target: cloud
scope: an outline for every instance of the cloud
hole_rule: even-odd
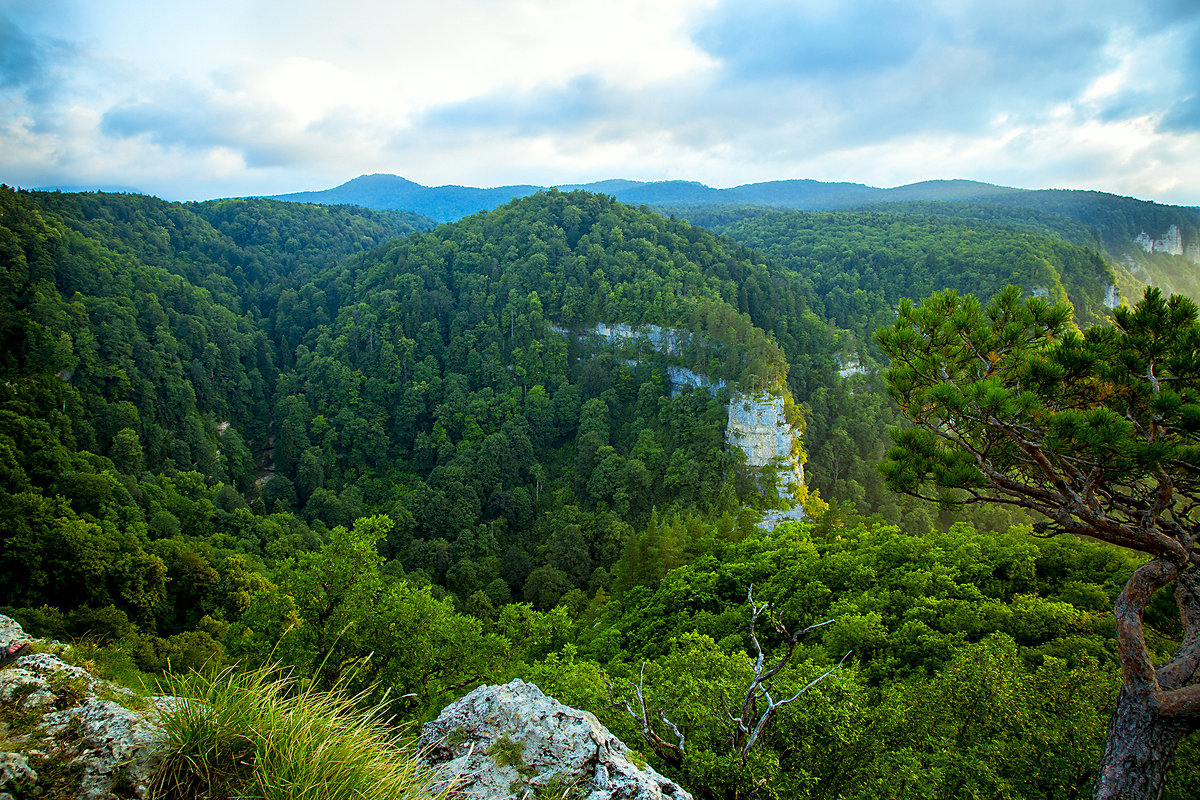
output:
[[[7,87],[26,86],[39,82],[43,74],[43,66],[37,43],[21,29],[17,25],[8,15],[0,12],[0,86]]]
[[[841,77],[892,68],[910,61],[926,39],[927,15],[907,5],[883,2],[874,3],[814,5],[773,0],[759,3],[725,2],[713,10],[693,38],[698,44],[724,64],[726,69],[739,79],[784,79],[804,76]]]
[[[929,3],[904,5],[872,0],[850,4],[785,3],[773,1],[760,3],[727,2],[715,9],[696,33],[696,38],[723,66],[725,88],[755,87],[745,111],[751,115],[766,93],[779,95],[780,102],[805,98],[838,117],[838,138],[849,134],[858,140],[877,135],[903,135],[916,129],[957,130],[986,128],[998,115],[1038,114],[1051,104],[1070,100],[1085,88],[1107,58],[1103,46],[1109,34],[1102,20],[1078,12],[1077,2],[1065,13],[1059,3],[991,2],[941,8]]]
[[[584,75],[573,79],[563,86],[545,86],[518,92],[505,90],[457,103],[433,107],[414,120],[414,127],[432,133],[445,134],[449,132],[479,129],[525,136],[595,124],[606,119],[615,119],[620,116],[613,91],[594,75]]]
[[[55,102],[59,84],[65,72],[78,55],[74,47],[58,38],[32,30],[32,20],[19,14],[9,13],[0,7],[0,91],[7,95],[10,103],[24,107],[30,103],[41,105]],[[54,8],[58,3],[48,0],[49,7]]]
[[[815,8],[794,4],[742,2],[715,7],[693,25],[693,38],[714,60],[716,68],[660,85],[632,87],[594,73],[516,91],[504,88],[428,109],[390,143],[390,152],[409,163],[424,149],[427,164],[453,164],[487,171],[497,181],[524,181],[559,167],[578,180],[617,174],[644,178],[685,177],[722,185],[773,178],[810,177],[892,184],[937,177],[971,177],[1030,186],[1049,186],[1059,182],[1105,188],[1103,175],[1115,175],[1125,186],[1164,187],[1163,174],[1187,165],[1186,147],[1155,126],[1155,112],[1168,106],[1163,80],[1178,71],[1180,24],[1166,24],[1172,10],[1164,3],[1137,15],[1107,4],[1088,14],[1083,4],[1012,2],[972,6],[961,12],[929,6],[892,12],[885,3]],[[579,165],[591,163],[595,171],[615,162],[617,171],[579,174]],[[793,58],[786,51],[802,45],[809,51]]]
[[[239,155],[248,168],[288,166],[303,161],[308,154],[298,140],[303,139],[302,132],[290,127],[287,112],[275,104],[237,90],[232,91],[175,80],[156,87],[152,100],[128,101],[107,110],[100,119],[99,134],[116,139],[143,138],[146,142],[163,147],[205,151],[220,148]]]
[[[1200,4],[1192,0],[925,0],[907,5],[881,0],[662,0],[649,5],[641,0],[445,0],[437,5],[406,0],[344,0],[332,18],[316,0],[220,0],[176,7],[145,0],[112,0],[100,7],[82,0],[0,2],[0,181],[123,183],[184,197],[288,191],[338,183],[362,172],[392,171],[426,183],[566,183],[610,177],[698,179],[717,186],[796,176],[888,184],[940,177],[965,177],[1039,187],[1065,181],[1128,193],[1168,185],[1179,195],[1200,166]]]
[[[1161,122],[1160,129],[1167,132],[1200,132],[1200,23],[1192,25],[1186,35],[1180,37],[1182,41],[1179,51],[1182,55],[1178,65],[1181,72],[1181,79],[1175,90],[1174,101],[1165,113]]]

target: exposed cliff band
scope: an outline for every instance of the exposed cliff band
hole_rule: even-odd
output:
[[[729,446],[738,448],[745,456],[745,465],[758,473],[763,494],[785,507],[767,513],[764,523],[768,528],[784,519],[798,519],[804,516],[803,504],[808,495],[804,479],[805,454],[802,445],[803,422],[781,377],[775,387],[746,391],[735,386],[730,392],[725,440]],[[597,346],[627,347],[633,350],[632,355],[658,353],[671,357],[681,357],[693,338],[691,332],[659,326],[600,323],[587,330],[577,333],[557,326],[552,329],[566,336],[578,336],[583,342]],[[694,388],[707,388],[714,396],[726,386],[725,382],[679,365],[668,365],[666,376],[674,392]]]

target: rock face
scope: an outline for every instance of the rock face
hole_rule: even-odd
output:
[[[782,395],[764,392],[749,394],[734,394],[730,401],[726,441],[745,452],[748,466],[760,468],[768,466],[776,467],[779,477],[778,490],[781,496],[789,499],[804,480],[803,466],[800,460],[800,435],[788,422],[785,416],[785,399]]]
[[[800,433],[787,422],[784,413],[786,402],[784,390],[774,392],[732,393],[725,440],[729,446],[739,448],[746,454],[746,465],[759,470],[769,466],[775,469],[776,481],[774,486],[763,486],[764,490],[773,490],[783,501],[792,503],[788,509],[768,511],[761,523],[769,529],[782,521],[801,519],[806,515],[798,500],[804,485],[804,470]],[[658,352],[671,356],[680,355],[691,341],[690,332],[653,325],[632,326],[624,323],[609,324],[600,323],[577,335],[593,346],[629,347],[639,354]],[[704,388],[714,395],[725,387],[725,382],[677,365],[668,365],[666,370],[673,394],[692,388]],[[841,370],[842,378],[865,371],[855,359]],[[568,337],[577,336],[568,329],[552,326],[552,330]]]
[[[67,664],[50,652],[28,654],[0,669],[0,738],[12,752],[0,752],[0,797],[47,795],[56,797],[71,796],[86,800],[107,800],[118,797],[146,797],[148,780],[155,765],[155,752],[164,739],[161,728],[154,722],[154,712],[135,710],[121,704],[137,705],[133,692],[92,676],[87,670]],[[17,622],[0,614],[0,647],[28,640]],[[62,648],[55,643],[41,643],[46,649]]]
[[[1160,238],[1153,238],[1143,230],[1134,240],[1146,253],[1165,253],[1178,256],[1183,256],[1185,252],[1182,233],[1178,225],[1172,224]]]
[[[1103,302],[1105,307],[1111,310],[1120,306],[1121,302],[1121,298],[1119,290],[1115,284],[1104,283],[1105,295]]]
[[[692,336],[686,331],[649,324],[634,326],[623,323],[607,324],[598,322],[588,334],[609,343],[617,342],[643,345],[669,355],[680,355],[690,342]]]
[[[686,389],[697,388],[706,388],[713,396],[725,386],[725,381],[718,379],[714,381],[704,375],[683,367],[668,365],[667,370],[667,378],[671,386],[672,396],[677,395]]]
[[[427,753],[425,760],[447,779],[456,779],[461,796],[474,799],[529,798],[566,794],[588,800],[691,800],[691,794],[646,766],[639,767],[631,758],[629,749],[589,713],[573,709],[543,694],[537,686],[517,680],[503,686],[481,686],[445,709],[438,718],[422,727],[421,748]]]

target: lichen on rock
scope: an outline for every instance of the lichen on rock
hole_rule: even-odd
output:
[[[461,796],[474,799],[520,798],[567,794],[588,800],[663,800],[691,800],[691,794],[652,769],[637,767],[628,748],[590,713],[571,708],[542,693],[537,686],[516,679],[507,685],[482,685],[442,711],[438,718],[422,727],[421,744],[427,763],[437,769],[445,781],[455,781]]]
[[[0,753],[0,795],[17,793],[21,796],[70,797],[82,800],[109,800],[118,796],[147,797],[147,784],[163,734],[151,711],[133,710],[120,703],[132,701],[132,693],[44,651],[22,656],[0,670],[0,736],[12,752]],[[0,614],[0,646],[28,640],[17,622]],[[38,643],[51,650],[56,643]]]

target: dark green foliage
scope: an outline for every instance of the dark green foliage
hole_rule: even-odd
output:
[[[1078,304],[1091,304],[1092,255],[1040,233],[893,215],[757,217],[738,230],[779,251],[775,264],[729,239],[592,194],[550,192],[400,240],[417,221],[390,214],[249,200],[180,205],[127,195],[41,195],[0,190],[0,513],[0,602],[35,631],[109,642],[145,671],[282,662],[319,688],[341,682],[387,695],[386,713],[421,720],[476,683],[532,675],[561,698],[598,712],[633,745],[640,735],[613,707],[602,674],[624,698],[645,659],[647,691],[686,731],[692,746],[677,772],[700,796],[858,797],[896,795],[1050,796],[1080,790],[1113,679],[1111,621],[1104,613],[1132,562],[1111,550],[1069,541],[1038,542],[997,514],[968,527],[934,506],[901,502],[872,469],[898,411],[879,394],[868,330],[893,301],[971,266],[974,287],[1028,274]],[[765,501],[723,440],[730,390],[785,385],[799,401],[788,413],[807,432],[809,481],[840,503],[819,520],[765,534],[755,526]],[[842,675],[781,716],[747,761],[730,756],[719,703],[740,704],[747,674],[746,593],[750,583],[791,622],[839,621],[806,637],[779,688],[797,689],[853,648]],[[604,342],[590,332],[596,323],[665,326],[685,333],[671,354],[644,342]],[[668,370],[683,367],[724,382],[725,389],[672,387]],[[1158,412],[1186,422],[1198,415],[1166,398]],[[1168,603],[1152,610],[1161,631],[1177,630]],[[853,508],[880,512],[900,527],[857,519]],[[1112,440],[1120,419],[1085,419]],[[991,394],[981,398],[1002,412],[1015,400]],[[1077,424],[1057,431],[1063,442],[1081,439]],[[854,356],[867,374],[840,378]]]
[[[1050,305],[1036,298],[1021,302],[1017,288],[1009,287],[984,308],[973,298],[945,291],[916,306],[905,302],[893,327],[880,331],[880,343],[894,359],[888,375],[890,393],[914,426],[895,433],[896,444],[883,468],[890,486],[905,493],[936,495],[947,502],[990,500],[1046,514],[1051,528],[1096,537],[1152,555],[1186,559],[1196,532],[1191,510],[1198,499],[1197,473],[1200,429],[1200,323],[1195,302],[1178,295],[1165,300],[1157,289],[1149,289],[1136,307],[1116,309],[1114,326],[1093,326],[1081,334],[1070,330],[1070,307]]]
[[[1106,320],[1107,312],[1103,305],[1104,282],[1115,283],[1114,270],[1094,251],[1043,233],[1032,233],[997,222],[887,213],[821,213],[779,212],[722,225],[717,229],[745,245],[759,250],[808,278],[827,318],[868,341],[874,330],[887,322],[902,297],[922,297],[946,288],[990,296],[1009,284],[1042,291],[1051,302],[1071,302],[1081,323]]]

